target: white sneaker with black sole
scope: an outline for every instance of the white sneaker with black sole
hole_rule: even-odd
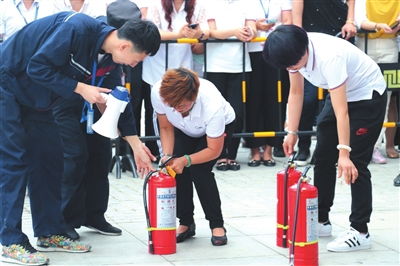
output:
[[[328,221],[324,223],[318,223],[318,236],[321,237],[327,237],[332,236],[332,226],[330,222],[331,221]]]
[[[337,252],[347,252],[359,250],[370,249],[371,247],[371,238],[369,234],[370,233],[363,234],[359,232],[353,228],[350,228],[349,230],[345,232],[340,235],[333,241],[329,243],[328,242],[327,249],[328,251]]]

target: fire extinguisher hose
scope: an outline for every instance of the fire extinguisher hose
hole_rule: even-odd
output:
[[[151,228],[150,219],[147,201],[147,185],[152,175],[158,172],[159,172],[159,170],[155,170],[149,172],[144,179],[143,190],[143,201],[146,219],[147,223],[147,227],[150,229]],[[150,230],[148,230],[149,248],[149,252],[152,254],[154,254],[154,249],[152,237],[152,231]],[[173,156],[169,158],[163,163],[159,166],[159,169],[165,168],[168,162],[174,158],[177,158]]]
[[[307,178],[306,177],[308,170],[309,172],[310,166],[307,166],[304,171],[301,178],[298,180],[297,187],[296,196],[295,209],[293,226],[292,235],[292,242],[290,246],[289,253],[289,265],[293,266],[294,264],[294,252],[296,240],[297,223],[298,215],[299,204],[300,200],[301,190],[301,183],[305,181],[304,180],[303,178]]]

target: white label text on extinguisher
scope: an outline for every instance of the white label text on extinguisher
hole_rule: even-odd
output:
[[[318,198],[309,198],[306,200],[307,218],[307,242],[310,242],[317,241],[318,237]]]
[[[157,228],[176,228],[176,190],[175,186],[170,188],[157,188]]]

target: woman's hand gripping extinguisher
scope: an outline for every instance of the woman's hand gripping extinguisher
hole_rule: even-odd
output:
[[[289,188],[289,241],[290,245],[289,254],[289,264],[297,266],[313,266],[318,265],[318,193],[317,188],[309,183],[310,179],[306,175],[311,166],[307,166],[298,182]]]
[[[143,191],[143,200],[147,223],[148,237],[149,253],[162,255],[176,253],[176,187],[175,172],[166,164],[174,157],[171,157],[159,166],[159,170],[152,171],[147,174],[144,180]],[[148,195],[148,202],[147,199],[147,193]]]
[[[288,222],[288,190],[290,186],[297,183],[301,176],[301,171],[297,170],[294,161],[295,152],[289,158],[287,167],[283,170],[277,173],[277,221],[276,242],[277,246],[287,248],[288,246],[287,242]]]

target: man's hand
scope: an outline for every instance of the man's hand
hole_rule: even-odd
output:
[[[287,134],[287,135],[284,140],[283,145],[283,149],[285,153],[286,156],[290,156],[293,153],[295,144],[296,144],[298,137],[297,135],[293,134]]]
[[[358,177],[358,172],[356,168],[353,163],[348,156],[339,156],[338,163],[337,177],[339,178],[342,177],[346,184],[355,183],[355,182]]]
[[[129,143],[129,144],[133,151],[136,167],[140,177],[142,178],[150,172],[154,170],[152,163],[152,161],[156,161],[156,158],[144,144],[145,143],[142,143],[137,135],[132,135],[134,136],[127,136],[123,138]]]
[[[103,93],[108,93],[112,91],[110,89],[93,86],[84,83],[78,82],[78,84],[74,91],[75,93],[79,94],[88,102],[94,104],[94,103],[98,103],[102,104],[106,102],[105,98],[100,94]]]
[[[139,146],[138,146],[133,149],[134,157],[136,165],[137,171],[138,172],[140,177],[142,178],[148,174],[149,172],[154,170],[154,168],[151,162],[156,160],[156,158],[155,157],[148,148],[148,147],[143,144]]]

